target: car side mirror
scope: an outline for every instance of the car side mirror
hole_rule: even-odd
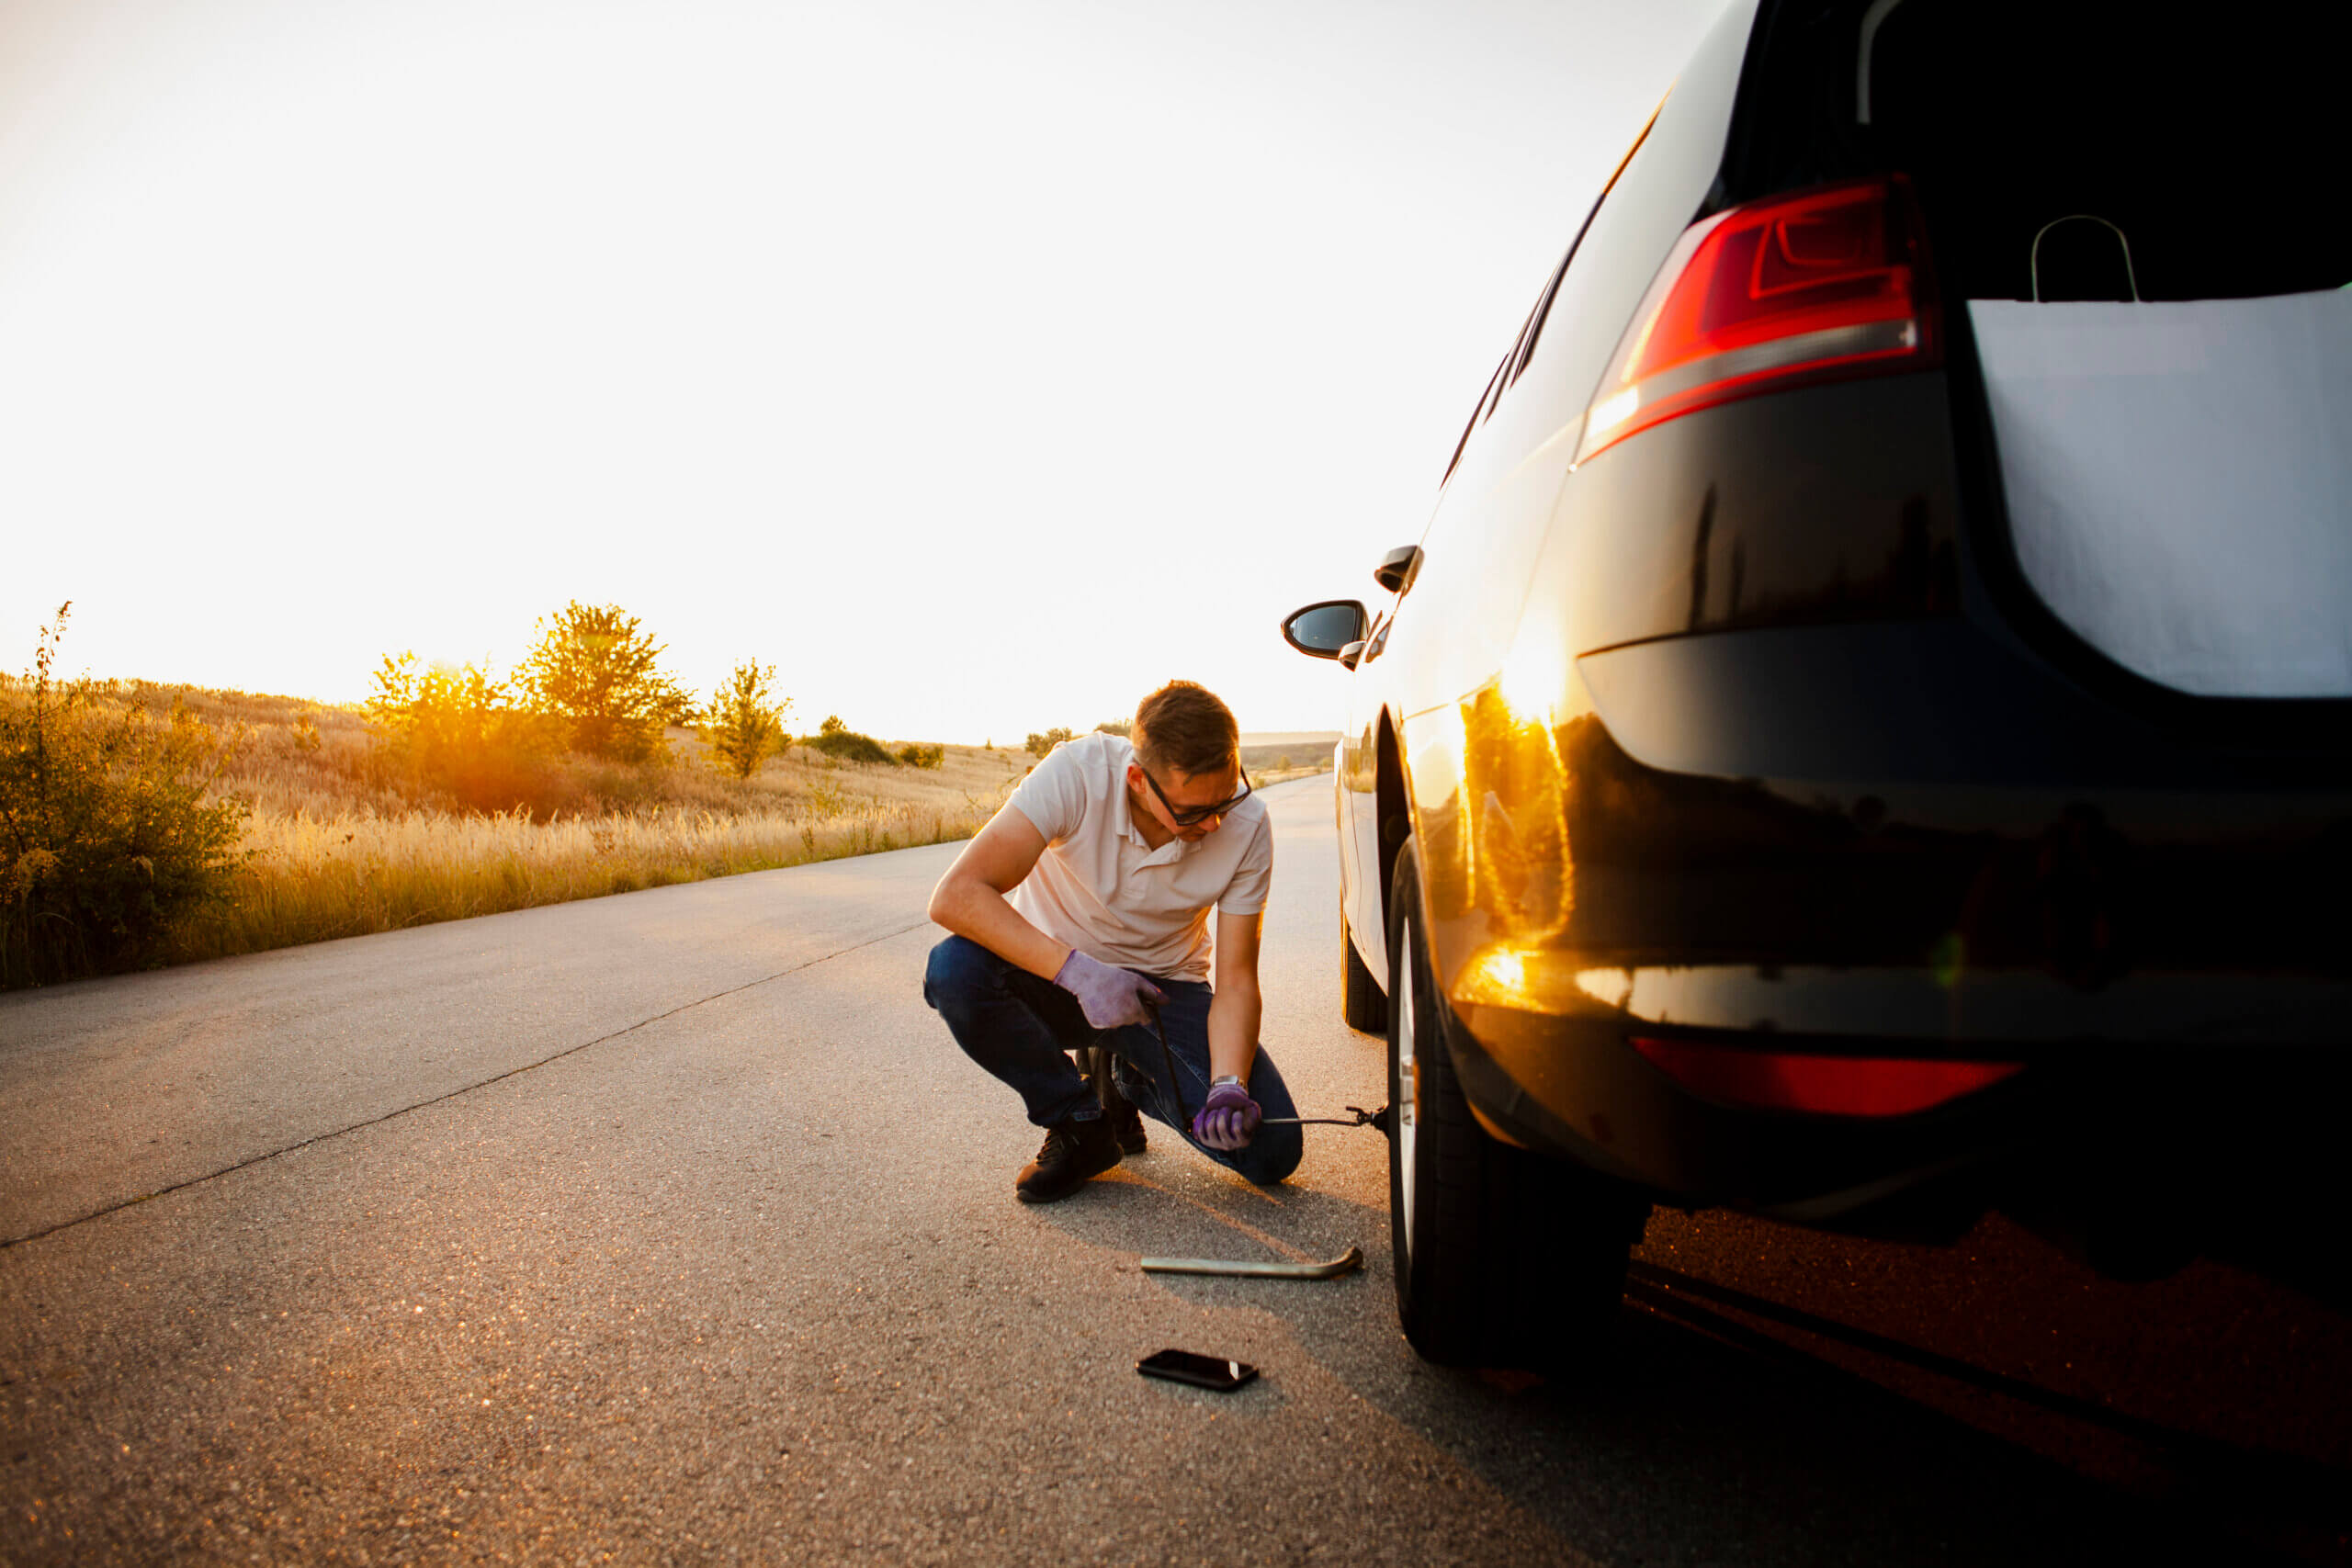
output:
[[[1313,658],[1338,659],[1352,667],[1344,651],[1351,644],[1359,644],[1366,637],[1369,617],[1364,605],[1355,600],[1319,602],[1295,612],[1282,623],[1282,634],[1292,648]]]
[[[1418,545],[1408,545],[1391,551],[1384,557],[1374,572],[1375,581],[1385,589],[1401,595],[1411,587],[1423,560],[1423,552]]]

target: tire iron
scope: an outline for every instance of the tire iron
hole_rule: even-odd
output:
[[[1146,1272],[1194,1274],[1229,1277],[1320,1280],[1337,1278],[1361,1267],[1363,1259],[1360,1248],[1351,1245],[1340,1256],[1329,1261],[1302,1263],[1148,1257],[1141,1258],[1139,1267]]]
[[[1306,1117],[1262,1117],[1261,1124],[1269,1125],[1279,1124],[1300,1125],[1318,1124],[1349,1127],[1372,1125],[1385,1134],[1391,1133],[1394,1122],[1392,1108],[1386,1104],[1376,1111],[1367,1111],[1356,1106],[1346,1107],[1351,1115],[1343,1118]]]

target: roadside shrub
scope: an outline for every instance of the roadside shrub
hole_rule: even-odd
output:
[[[944,744],[908,743],[897,753],[898,761],[905,764],[920,768],[935,769],[942,765],[944,753]]]
[[[34,670],[0,691],[0,986],[34,985],[128,965],[149,956],[175,920],[203,906],[226,906],[233,875],[243,862],[237,846],[246,809],[242,800],[206,798],[232,747],[177,701],[165,717],[86,677],[60,682],[52,667],[71,603],[40,633]]]
[[[1033,732],[1028,735],[1024,743],[1025,750],[1031,754],[1041,758],[1049,754],[1056,745],[1076,739],[1072,731],[1065,728],[1055,728],[1041,733]]]
[[[737,665],[728,682],[715,691],[699,732],[712,753],[714,765],[741,780],[750,778],[766,757],[780,752],[792,742],[782,723],[791,705],[789,699],[775,699],[771,692],[775,666],[748,661]]]
[[[494,813],[521,807],[540,818],[562,807],[571,793],[558,764],[558,726],[516,706],[510,685],[474,665],[424,667],[412,651],[386,657],[373,677],[375,690],[367,702],[368,728],[378,742],[377,762],[385,784],[411,800],[441,800],[466,810]]]
[[[877,763],[895,767],[900,765],[899,760],[871,737],[850,729],[837,716],[829,716],[820,725],[820,733],[813,737],[804,737],[802,742],[807,747],[841,761]]]

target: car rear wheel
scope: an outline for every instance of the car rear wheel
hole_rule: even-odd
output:
[[[1415,846],[1408,842],[1397,860],[1390,920],[1390,1089],[1396,1118],[1391,1147],[1392,1246],[1399,1314],[1406,1335],[1421,1356],[1439,1364],[1570,1371],[1600,1351],[1620,1307],[1630,1245],[1638,1235],[1647,1206],[1603,1177],[1502,1144],[1480,1128],[1461,1089],[1444,1036],[1449,1021],[1432,974],[1420,912]]]
[[[1364,964],[1357,949],[1343,904],[1340,916],[1340,943],[1342,953],[1342,1020],[1351,1029],[1368,1033],[1379,1033],[1387,1026],[1388,998]]]

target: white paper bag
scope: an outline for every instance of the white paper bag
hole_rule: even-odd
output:
[[[2137,673],[2190,694],[2233,697],[2352,696],[2352,291],[2155,304],[1969,302],[1987,383],[2008,508],[2024,574],[2046,604],[2090,644]]]

